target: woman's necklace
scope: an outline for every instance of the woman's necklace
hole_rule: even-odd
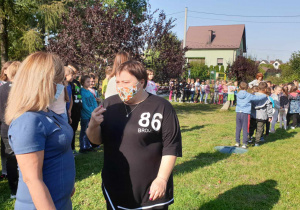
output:
[[[139,102],[136,106],[137,107],[134,107],[128,114],[127,108],[125,102],[124,104],[126,112],[126,117],[128,118],[131,113],[143,102],[147,99],[149,95],[147,95],[147,97],[143,100]]]
[[[127,119],[131,113],[138,107],[140,103],[135,106],[137,107],[133,107],[135,108],[128,113],[125,102],[124,104],[127,115],[126,114]]]

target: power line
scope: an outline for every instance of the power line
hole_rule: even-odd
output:
[[[174,15],[177,14],[184,13],[184,11],[179,11],[181,12],[170,13],[172,14],[166,14],[166,16]]]
[[[189,10],[189,12],[204,14],[215,15],[224,16],[239,17],[244,17],[259,18],[287,18],[296,17],[300,17],[300,15],[296,15],[284,16],[259,16],[243,15],[227,14],[214,13],[208,12],[197,11],[193,11]]]
[[[252,21],[245,21],[247,20],[243,21],[235,20],[221,19],[209,18],[197,17],[189,16],[187,17],[194,18],[204,19],[211,20],[226,21],[234,22],[238,22],[245,23],[245,22],[252,23],[261,23],[266,24],[264,23],[273,24],[286,24],[290,23],[292,24],[296,23],[300,23],[300,22],[268,22]]]
[[[249,48],[248,50],[263,51],[272,51],[276,52],[274,51],[279,52],[291,52],[294,50],[285,50],[271,49],[263,49],[253,48]]]

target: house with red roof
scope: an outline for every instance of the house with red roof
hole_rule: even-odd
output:
[[[195,62],[200,62],[204,63],[209,66],[213,65],[214,66],[218,65],[227,68],[228,64],[232,64],[238,56],[243,56],[243,53],[247,53],[246,45],[246,41],[245,24],[240,24],[238,25],[228,25],[206,26],[192,26],[188,28],[186,40],[186,45],[189,49],[185,54],[188,63]]]

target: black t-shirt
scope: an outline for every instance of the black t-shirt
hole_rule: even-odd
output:
[[[0,112],[1,130],[1,137],[4,138],[8,138],[8,130],[9,126],[5,123],[4,117],[5,119],[5,113],[8,97],[11,87],[11,82],[8,82],[6,83],[0,87]]]
[[[173,201],[173,177],[171,175],[167,184],[167,188],[165,196],[159,200],[153,201],[149,201],[149,192],[151,184],[157,176],[161,161],[162,156],[169,155],[180,157],[182,156],[181,134],[178,118],[171,104],[167,100],[149,93],[149,97],[143,102],[138,105],[130,106],[124,104],[117,95],[107,98],[104,102],[104,106],[107,110],[104,114],[104,121],[101,125],[102,139],[104,146],[104,164],[102,172],[103,185],[113,205],[125,208],[137,208],[142,206],[147,207],[157,204],[167,203],[171,204]],[[132,111],[127,118],[126,115]]]
[[[71,115],[73,118],[73,114],[80,117],[80,113],[82,106],[82,99],[80,90],[81,88],[80,82],[74,79],[72,82],[70,82],[72,89],[73,106],[72,107],[72,115]]]

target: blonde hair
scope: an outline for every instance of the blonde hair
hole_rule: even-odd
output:
[[[70,67],[68,66],[64,66],[64,69],[65,75],[69,75],[72,74],[73,75],[74,74],[74,70]]]
[[[21,64],[22,63],[18,61],[14,61],[7,69],[7,76],[8,80],[11,80],[9,81],[13,80]]]
[[[18,85],[13,85],[9,94],[5,117],[6,124],[10,124],[12,121],[28,111],[40,111],[46,109],[49,105],[54,99],[55,91],[55,87],[54,83],[61,83],[64,79],[64,67],[62,62],[58,56],[50,53],[42,52],[37,52],[28,56],[22,63],[15,77],[14,83]]]
[[[6,80],[8,79],[6,74],[4,73],[7,69],[13,62],[14,61],[9,61],[5,63],[4,63],[2,67],[1,72],[0,80],[4,81],[8,81]]]

